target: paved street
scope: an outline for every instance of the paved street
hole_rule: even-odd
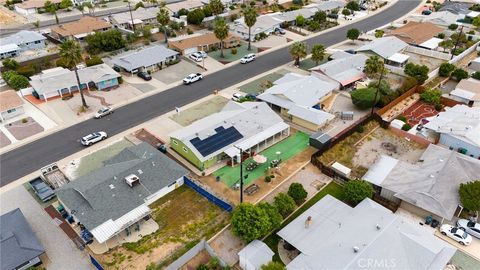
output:
[[[201,81],[188,86],[178,86],[120,108],[111,117],[98,120],[91,119],[80,123],[33,142],[1,155],[0,159],[1,169],[0,185],[3,186],[43,166],[61,159],[82,149],[79,141],[80,137],[95,131],[104,130],[111,136],[172,110],[176,107],[180,107],[210,94],[216,89],[222,89],[284,64],[292,60],[286,47],[258,57],[255,62],[247,65],[235,65],[207,76]],[[346,31],[351,28],[357,28],[362,31],[371,30],[394,21],[418,6],[419,0],[400,0],[391,7],[371,17],[353,24],[311,38],[306,41],[310,45],[320,43],[329,46],[345,40]]]

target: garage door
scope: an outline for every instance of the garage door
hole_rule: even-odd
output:
[[[198,51],[197,47],[193,47],[195,48],[189,48],[184,50],[184,55],[189,55],[193,53]]]

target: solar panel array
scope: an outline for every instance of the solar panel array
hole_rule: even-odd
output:
[[[231,144],[240,139],[244,136],[233,126],[226,129],[222,126],[215,129],[216,134],[202,140],[200,138],[196,137],[190,140],[192,144],[204,157],[230,144]]]

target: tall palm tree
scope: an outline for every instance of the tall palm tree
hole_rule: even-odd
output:
[[[77,64],[82,61],[81,51],[81,47],[79,43],[71,40],[67,40],[62,44],[60,46],[60,50],[59,54],[61,58],[68,67],[73,67],[76,77],[77,81],[77,85],[79,89],[81,97],[83,107],[88,108],[84,96],[83,91],[77,69]]]
[[[257,15],[256,11],[253,7],[249,6],[248,7],[244,9],[244,21],[248,28],[249,33],[248,34],[248,49],[250,52],[251,48],[251,26],[252,28],[255,24],[257,19],[256,20]]]
[[[57,15],[57,9],[58,9],[56,4],[55,4],[50,1],[46,1],[44,4],[44,10],[55,16],[56,25],[57,24],[59,23],[59,19]]]
[[[305,58],[307,54],[307,44],[304,42],[297,42],[293,43],[289,50],[290,53],[294,59],[294,65],[298,66],[300,64],[300,60],[301,58]]]
[[[224,54],[223,50],[224,46],[224,40],[228,37],[229,27],[226,23],[224,19],[225,18],[217,18],[215,21],[214,29],[214,33],[216,37],[216,38],[220,40],[221,53],[221,57],[224,58]]]
[[[322,61],[324,59],[325,55],[325,47],[321,44],[316,44],[312,47],[311,52],[312,55],[311,58],[315,62],[317,66],[321,60]]]
[[[162,7],[159,11],[157,15],[157,20],[162,26],[164,30],[165,42],[166,44],[167,42],[167,25],[168,25],[170,21],[170,17],[169,13],[166,8]]]
[[[374,78],[378,77],[384,68],[384,62],[379,56],[373,55],[375,56],[371,56],[366,60],[364,70],[363,70],[365,74]]]

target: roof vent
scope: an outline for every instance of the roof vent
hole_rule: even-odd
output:
[[[381,226],[378,224],[376,224],[376,229],[379,230],[381,229]]]
[[[432,174],[429,175],[430,178],[434,178],[435,176]]]
[[[116,187],[112,184],[109,185],[110,189],[114,189]]]
[[[131,187],[132,187],[136,184],[139,184],[140,182],[140,180],[138,176],[134,174],[132,174],[125,177],[125,179],[127,184]]]
[[[143,174],[143,171],[140,169],[137,170],[139,174]]]
[[[358,246],[354,246],[353,249],[354,253],[358,253],[358,252],[360,249]]]

